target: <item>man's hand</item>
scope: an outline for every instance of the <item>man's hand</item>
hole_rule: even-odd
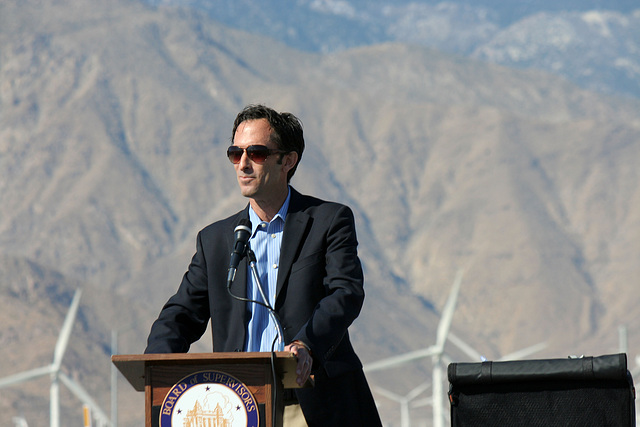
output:
[[[283,351],[288,351],[294,354],[297,359],[297,367],[296,372],[297,376],[296,380],[299,386],[303,386],[309,377],[313,362],[312,357],[307,347],[301,341],[295,341],[285,347]]]

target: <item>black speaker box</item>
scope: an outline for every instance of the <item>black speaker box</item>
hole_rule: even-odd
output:
[[[635,426],[635,392],[632,379],[627,367],[627,361],[625,353],[595,357],[495,362],[467,363],[453,363],[448,366],[448,377],[450,385],[449,396],[451,407],[451,427],[545,426],[613,426],[617,427]]]

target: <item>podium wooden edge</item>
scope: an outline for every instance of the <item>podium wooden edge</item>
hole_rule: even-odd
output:
[[[178,362],[185,364],[200,365],[228,363],[239,364],[271,364],[271,353],[259,352],[247,352],[217,353],[180,353],[115,355],[111,357],[112,362],[137,392],[144,392],[146,383],[145,378],[147,367],[174,364]],[[291,352],[275,352],[276,369],[285,389],[302,387],[296,383],[296,374],[297,360]],[[310,378],[303,387],[312,387],[314,381]]]

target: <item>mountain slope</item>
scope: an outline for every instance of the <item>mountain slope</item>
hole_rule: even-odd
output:
[[[269,39],[233,30],[189,10],[157,10],[124,0],[101,3],[67,0],[57,2],[3,2],[1,14],[10,23],[0,26],[0,166],[3,209],[0,219],[0,253],[4,254],[2,311],[8,314],[0,333],[16,366],[5,366],[1,376],[47,362],[73,288],[85,288],[82,311],[87,318],[65,369],[73,369],[105,403],[110,328],[121,330],[120,353],[140,353],[152,318],[178,284],[194,250],[195,233],[206,224],[242,209],[247,202],[237,194],[233,170],[224,156],[235,113],[247,103],[262,102],[296,113],[303,120],[308,147],[293,183],[298,190],[349,204],[355,211],[368,295],[363,313],[352,328],[353,340],[365,363],[433,344],[437,322],[457,269],[466,270],[452,329],[490,359],[544,340],[550,343],[544,355],[599,354],[615,350],[617,325],[628,324],[630,348],[638,348],[638,294],[635,288],[640,231],[637,166],[640,162],[640,107],[637,101],[609,98],[579,89],[562,79],[537,71],[518,71],[402,44],[385,44],[324,55],[299,52]],[[38,423],[47,418],[46,383],[1,395],[6,423],[28,403],[37,402]],[[422,361],[405,370],[370,375],[372,383],[403,393],[429,378],[429,363]],[[123,425],[139,425],[135,394],[123,384]],[[396,404],[380,399],[385,419],[393,419]],[[416,409],[414,414],[424,419],[429,410]],[[207,336],[197,349],[208,350]],[[466,357],[448,348],[456,359]]]

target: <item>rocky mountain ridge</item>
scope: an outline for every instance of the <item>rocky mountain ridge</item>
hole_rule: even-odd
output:
[[[387,42],[410,43],[517,68],[538,69],[563,76],[583,87],[603,93],[640,98],[640,29],[640,6],[632,1],[592,2],[563,1],[509,2],[461,2],[417,1],[365,2],[350,0],[301,1],[294,4],[280,0],[270,0],[265,2],[192,0],[146,0],[150,4],[163,7],[182,7],[192,10],[201,10],[217,21],[229,26],[276,39],[300,50],[330,52]]]

